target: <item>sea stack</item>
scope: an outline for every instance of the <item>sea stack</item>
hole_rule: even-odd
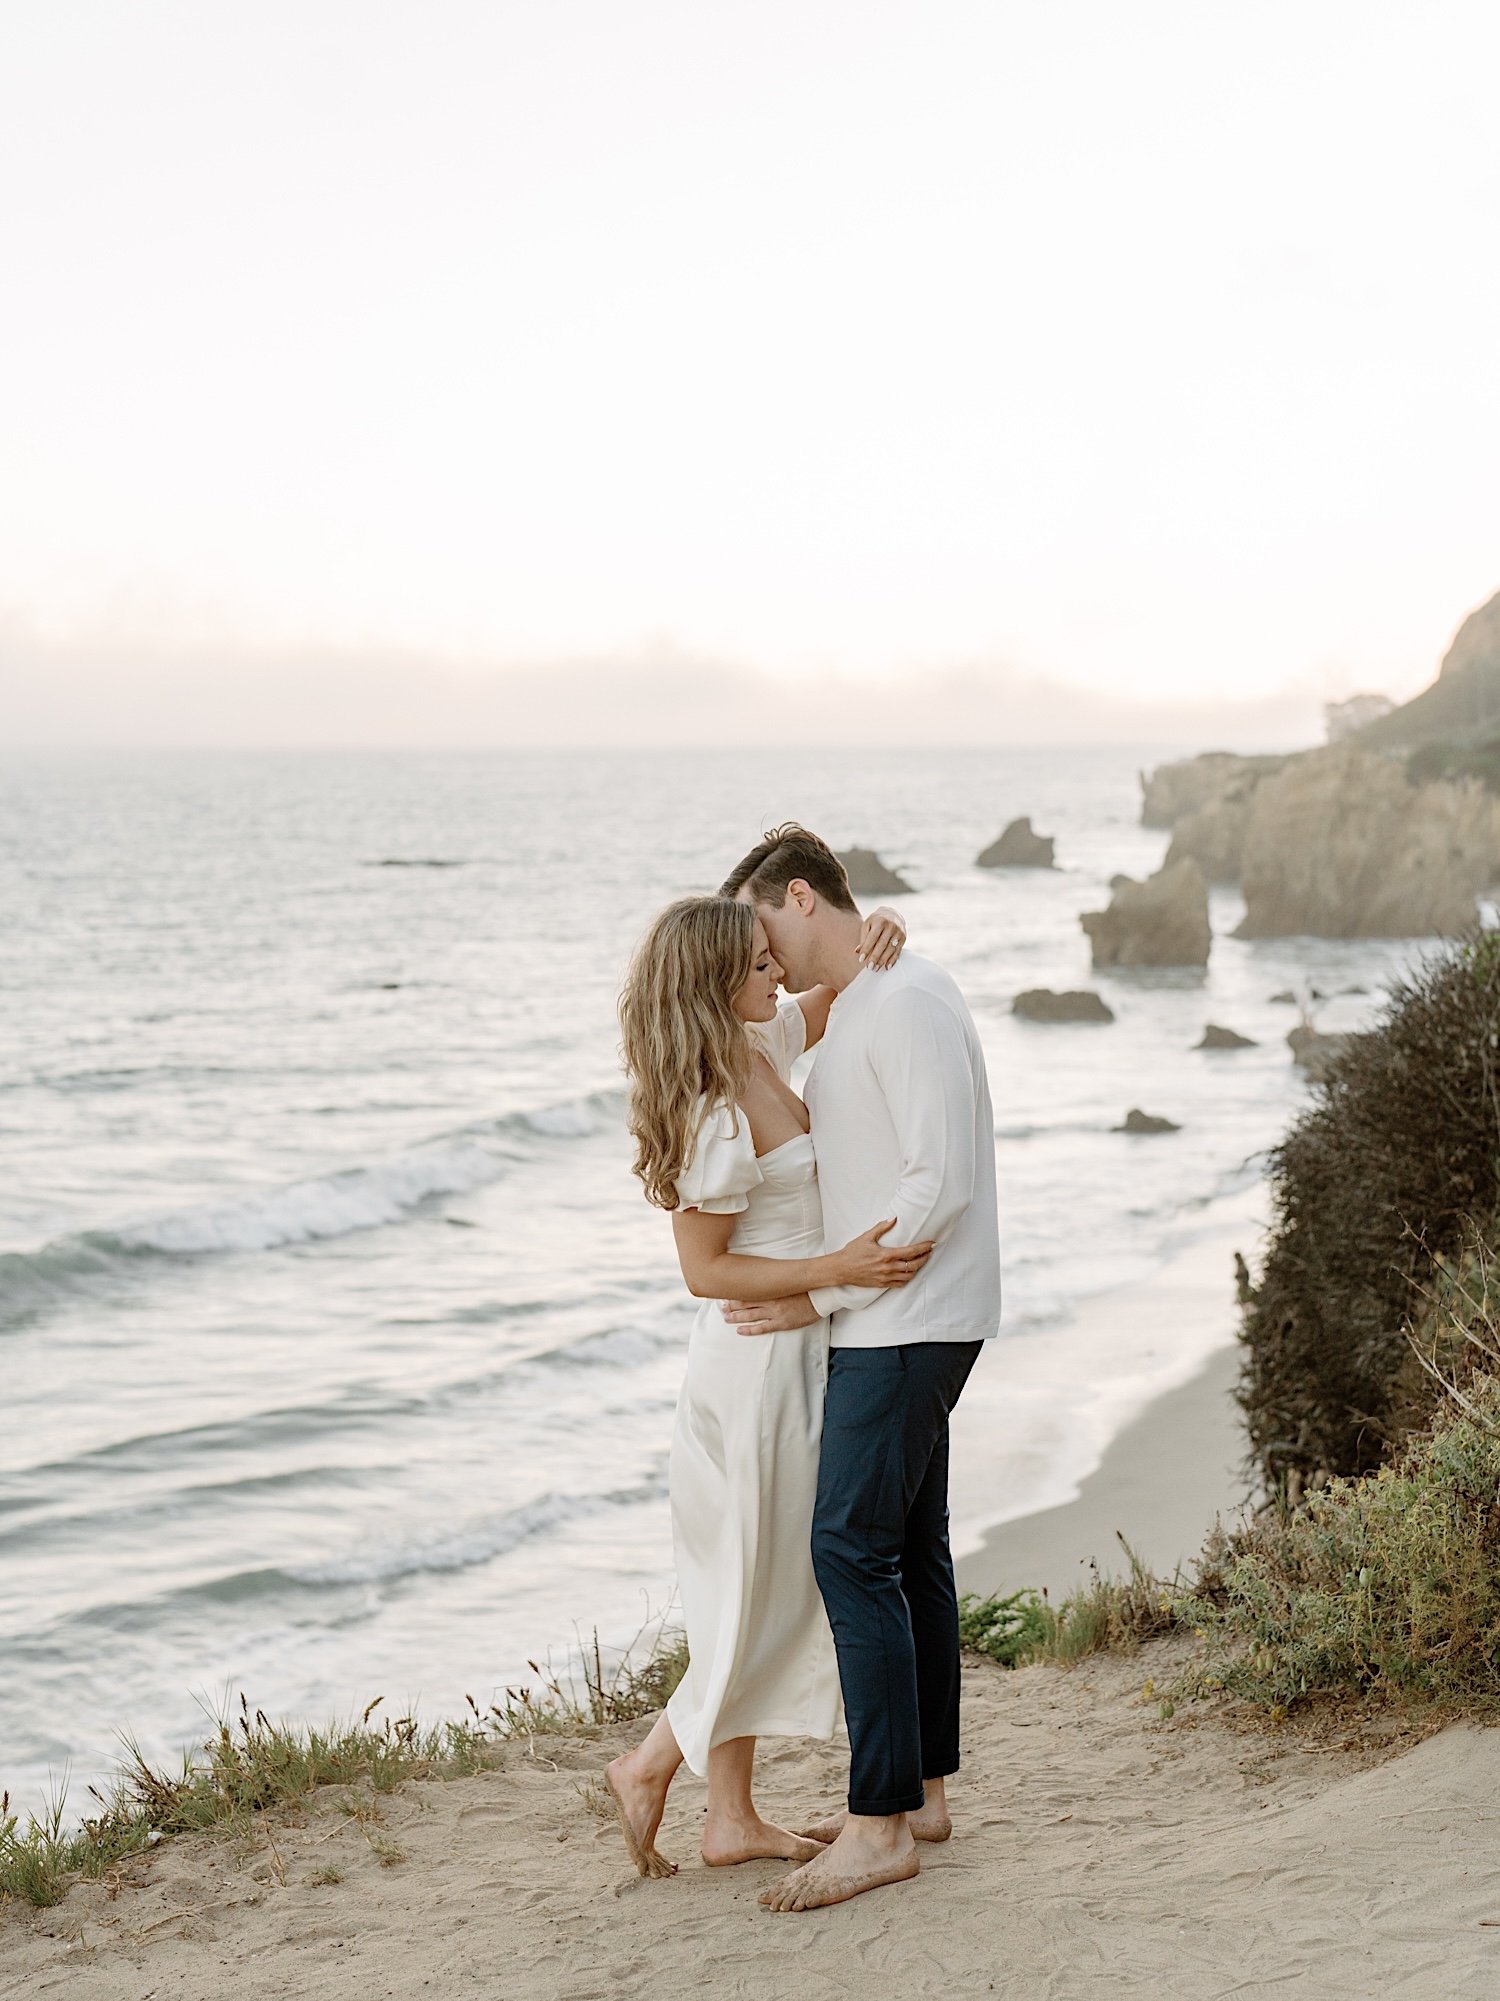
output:
[[[848,876],[851,890],[855,895],[915,894],[913,887],[885,864],[876,851],[857,847],[837,854]]]
[[[1230,1028],[1209,1022],[1205,1027],[1202,1039],[1194,1047],[1201,1050],[1222,1050],[1255,1047],[1254,1039],[1245,1036]]]
[[[985,868],[1016,867],[1055,869],[1055,838],[1035,833],[1029,815],[1011,821],[999,837],[977,857],[977,866]]]
[[[1116,1132],[1144,1135],[1180,1131],[1181,1127],[1175,1122],[1161,1116],[1149,1114],[1139,1108],[1132,1108],[1127,1112],[1124,1123],[1111,1129]]]
[[[1114,877],[1112,898],[1107,910],[1083,914],[1080,921],[1091,942],[1095,967],[1204,966],[1208,961],[1212,938],[1209,916],[1207,883],[1200,865],[1189,859],[1174,863],[1142,883],[1127,876]]]
[[[1116,1019],[1113,1012],[1099,994],[1090,990],[1055,991],[1047,989],[1030,989],[1017,994],[1012,1003],[1012,1012],[1024,1019],[1046,1023],[1108,1023]]]

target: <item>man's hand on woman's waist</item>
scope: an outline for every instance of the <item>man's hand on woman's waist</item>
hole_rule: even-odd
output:
[[[723,1317],[737,1333],[750,1336],[794,1331],[817,1322],[820,1316],[805,1292],[779,1300],[762,1302],[725,1301],[722,1306]]]

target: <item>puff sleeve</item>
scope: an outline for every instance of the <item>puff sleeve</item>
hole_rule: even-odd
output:
[[[793,998],[779,1002],[776,1016],[769,1022],[747,1024],[748,1031],[760,1045],[784,1082],[789,1082],[792,1066],[805,1051],[807,1029],[806,1018],[799,1003]]]
[[[735,1107],[719,1103],[704,1116],[691,1157],[675,1182],[680,1206],[720,1215],[738,1215],[749,1208],[749,1192],[763,1182],[747,1117]]]

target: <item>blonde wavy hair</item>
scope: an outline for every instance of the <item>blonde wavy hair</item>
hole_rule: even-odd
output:
[[[633,957],[619,1001],[623,1057],[630,1084],[627,1124],[637,1146],[633,1167],[651,1204],[668,1211],[679,1207],[675,1183],[691,1156],[704,1107],[726,1103],[735,1107],[750,1083],[752,1054],[743,1023],[731,1005],[752,970],[754,914],[749,906],[717,895],[685,898],[671,904],[654,920]]]

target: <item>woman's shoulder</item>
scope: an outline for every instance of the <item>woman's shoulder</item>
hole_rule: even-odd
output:
[[[749,1193],[763,1181],[748,1118],[739,1106],[723,1099],[710,1103],[705,1096],[702,1102],[691,1154],[675,1183],[680,1206],[715,1214],[739,1214],[749,1207]]]

